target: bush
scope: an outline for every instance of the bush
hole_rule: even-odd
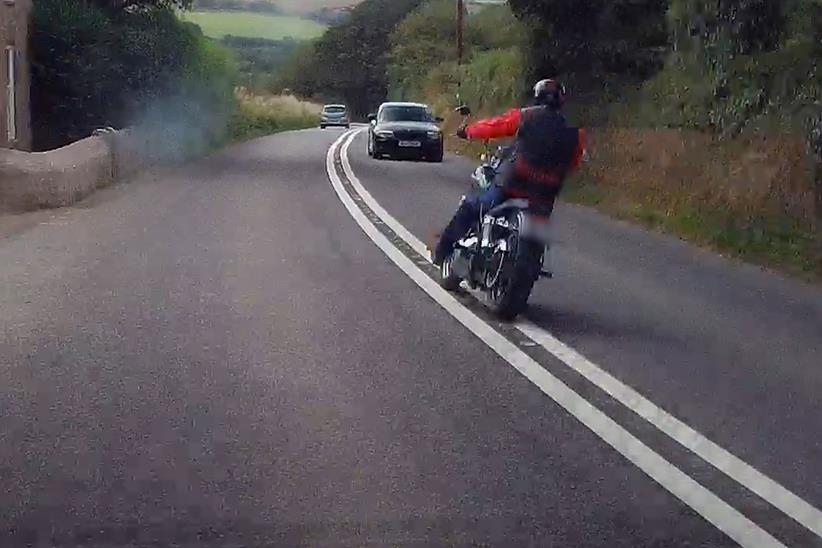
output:
[[[818,60],[822,54],[822,6],[817,0],[731,0],[719,3],[702,0],[671,0],[669,19],[673,49],[663,72],[646,84],[643,99],[659,108],[661,125],[691,127],[733,135],[751,126],[764,125],[768,129],[801,130],[807,117],[813,114],[812,106],[822,101],[822,74],[818,69]]]
[[[462,90],[462,100],[480,112],[496,112],[520,105],[522,98],[523,67],[524,63],[519,48],[514,48],[491,50],[477,54],[465,68]]]
[[[421,98],[427,74],[426,69],[447,61],[456,61],[456,50],[454,46],[454,38],[456,31],[456,23],[454,15],[454,3],[449,0],[435,0],[424,4],[410,14],[399,24],[390,37],[391,47],[388,56],[388,70],[390,94],[393,99],[399,100]]]
[[[162,4],[154,8],[122,10],[106,9],[86,0],[39,0],[35,4],[31,42],[32,54],[32,103],[34,146],[39,150],[54,148],[88,136],[94,129],[107,126],[124,127],[160,119],[183,128],[189,122],[194,122],[205,141],[220,137],[209,133],[220,130],[218,120],[227,121],[233,104],[232,91],[236,77],[234,62],[226,51],[206,39],[196,26],[181,22],[170,7]]]

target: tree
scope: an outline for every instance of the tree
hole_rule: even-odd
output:
[[[123,127],[141,124],[148,112],[157,113],[163,105],[170,105],[166,110],[181,120],[187,114],[199,124],[207,118],[206,113],[227,110],[233,103],[233,59],[216,44],[206,39],[196,26],[180,21],[169,7],[110,12],[112,6],[102,7],[87,0],[37,0],[34,6],[31,37],[32,79],[31,94],[34,141],[37,149],[49,149],[83,138],[99,127]],[[171,123],[171,114],[166,114],[166,121]]]
[[[519,17],[533,21],[534,27],[530,48],[531,65],[535,77],[573,73],[585,73],[597,75],[616,74],[644,78],[661,68],[668,40],[665,17],[668,6],[668,0],[508,0],[511,7]]]
[[[798,130],[802,119],[807,117],[808,106],[822,101],[822,71],[818,71],[818,60],[822,55],[822,3],[818,0],[671,0],[669,18],[673,50],[670,64],[677,73],[698,76],[699,93],[691,97],[694,86],[685,94],[674,92],[661,97],[664,102],[670,102],[674,94],[686,109],[704,112],[702,125],[729,135],[740,131],[761,114],[770,114]]]
[[[456,20],[453,0],[434,0],[421,6],[402,21],[391,35],[388,71],[392,90],[396,95],[405,98],[420,96],[423,91],[421,87],[426,76],[425,70],[443,62],[456,61],[457,54],[455,46]]]
[[[341,24],[330,28],[309,50],[303,50],[287,72],[290,76],[284,79],[283,86],[310,96],[315,96],[329,100],[344,100],[354,114],[363,115],[386,98],[387,92],[387,54],[389,47],[389,37],[395,26],[424,0],[365,0],[354,8],[349,19]]]
[[[481,107],[487,103],[480,98],[486,98],[489,107],[496,104],[511,104],[511,96],[519,98],[523,87],[518,80],[523,65],[520,51],[526,43],[528,28],[515,18],[507,5],[489,6],[465,18],[465,63],[461,70],[457,65],[455,2],[451,0],[431,0],[415,10],[400,23],[392,34],[388,71],[392,97],[406,99],[432,99],[431,95],[444,94],[446,88],[456,94],[458,81],[469,81],[474,92],[469,94],[474,101],[472,106]]]

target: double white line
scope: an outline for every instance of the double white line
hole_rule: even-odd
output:
[[[426,246],[383,208],[364,187],[353,172],[348,156],[349,148],[359,129],[341,136],[329,149],[326,161],[328,176],[340,200],[363,231],[396,265],[445,310],[553,400],[650,477],[742,546],[755,548],[785,546],[778,540],[654,451],[566,385],[491,326],[477,316],[441,287],[402,252],[371,222],[346,189],[341,175],[345,177],[358,197],[399,237],[424,259],[429,256]],[[526,320],[515,325],[519,331],[544,348],[555,357],[674,440],[817,535],[822,539],[822,512],[659,407],[542,329]],[[335,164],[338,151],[342,170],[342,175]]]

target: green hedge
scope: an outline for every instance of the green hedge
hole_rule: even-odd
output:
[[[236,80],[235,63],[227,51],[205,38],[196,26],[181,22],[171,8],[163,7],[135,10],[106,10],[87,0],[39,0],[35,3],[31,41],[32,55],[32,102],[34,145],[37,150],[51,149],[88,136],[94,129],[107,126],[120,127],[163,122],[203,141],[218,139],[234,105],[233,90]]]

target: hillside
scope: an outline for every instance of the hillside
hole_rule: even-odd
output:
[[[269,0],[282,8],[285,13],[303,14],[315,12],[322,9],[331,8],[333,9],[357,5],[362,0]]]
[[[260,3],[267,3],[272,5],[278,12],[288,15],[304,16],[316,13],[322,10],[352,7],[360,3],[363,0],[195,0],[194,5],[195,9],[210,9],[214,7],[224,8],[230,5],[233,8],[240,8],[245,7],[250,11],[260,11],[259,6]]]
[[[195,23],[201,27],[206,35],[213,38],[221,38],[227,35],[249,38],[261,38],[271,40],[279,40],[290,37],[296,39],[311,39],[321,35],[325,27],[311,20],[295,16],[283,15],[272,15],[239,11],[195,11],[183,13],[183,19]]]

